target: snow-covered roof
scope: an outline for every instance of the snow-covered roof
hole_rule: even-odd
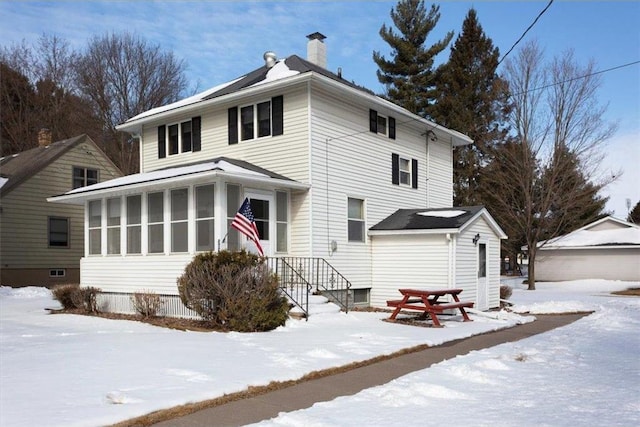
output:
[[[298,182],[284,176],[259,167],[248,162],[224,157],[220,157],[206,161],[182,166],[167,168],[148,172],[129,175],[83,187],[77,188],[66,193],[48,198],[52,202],[59,202],[78,203],[90,197],[97,197],[123,190],[132,191],[137,191],[159,185],[165,186],[169,183],[179,180],[194,179],[218,174],[233,176],[236,180],[268,182],[279,186],[299,189],[308,188],[306,184]]]
[[[176,102],[146,111],[131,118],[116,127],[118,130],[135,134],[141,132],[143,123],[149,120],[158,120],[170,115],[173,110],[179,109],[183,112],[194,110],[213,102],[217,98],[251,90],[260,90],[260,87],[276,82],[286,82],[294,83],[298,75],[315,76],[326,83],[343,89],[356,96],[361,96],[376,104],[397,114],[403,114],[414,117],[416,123],[422,123],[445,134],[454,146],[461,146],[471,144],[473,140],[460,132],[440,126],[426,119],[416,116],[403,108],[374,94],[371,90],[346,80],[341,76],[296,55],[292,55],[284,59],[277,61],[273,67],[262,66],[238,78]]]
[[[541,249],[551,249],[567,248],[590,247],[612,246],[633,245],[640,245],[640,228],[632,227],[626,227],[628,228],[597,230],[599,231],[581,229],[545,242],[540,242]]]

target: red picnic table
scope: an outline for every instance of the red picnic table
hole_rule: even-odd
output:
[[[473,308],[473,302],[460,302],[458,295],[464,290],[457,288],[452,289],[440,289],[436,290],[424,289],[398,289],[403,296],[401,300],[387,300],[387,306],[396,307],[389,319],[394,320],[400,311],[404,309],[422,311],[426,314],[429,314],[435,327],[442,327],[437,315],[442,314],[444,310],[455,309],[459,309],[463,317],[463,321],[471,321],[466,312],[464,307]],[[453,298],[453,302],[439,301],[439,298],[449,295]]]

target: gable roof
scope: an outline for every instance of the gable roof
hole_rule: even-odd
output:
[[[221,175],[233,177],[239,180],[258,182],[266,182],[283,187],[295,189],[307,189],[308,185],[304,184],[245,161],[223,157],[216,158],[184,165],[169,167],[148,172],[129,175],[75,189],[63,194],[50,197],[47,201],[69,203],[83,203],[86,199],[106,196],[122,192],[135,193],[145,189],[166,188],[167,184],[179,181],[205,179],[209,183],[212,176]]]
[[[82,143],[88,142],[98,148],[86,134],[83,134],[75,137],[55,142],[47,146],[41,146],[15,154],[0,158],[0,176],[5,180],[4,184],[0,186],[0,195],[6,195],[22,183],[49,165],[72,148]]]
[[[430,234],[459,233],[481,216],[485,218],[489,225],[500,238],[508,237],[483,206],[466,207],[443,208],[433,209],[399,209],[391,215],[369,229],[369,235],[410,234]]]
[[[308,78],[317,78],[321,81],[328,83],[359,97],[366,97],[370,101],[398,114],[402,114],[411,117],[411,121],[421,122],[429,126],[432,130],[437,129],[441,131],[451,138],[451,142],[455,146],[467,145],[473,142],[468,136],[454,130],[443,127],[422,117],[418,116],[395,104],[376,95],[367,88],[357,85],[326,69],[296,55],[292,55],[278,62],[271,68],[264,65],[238,78],[176,102],[148,110],[129,119],[115,128],[119,130],[135,134],[141,133],[143,122],[167,117],[175,110],[180,109],[184,112],[195,110],[204,105],[215,103],[217,99],[228,96],[232,96],[241,92],[258,88],[262,85],[277,82],[282,85],[295,83]]]
[[[544,241],[538,243],[539,250],[572,249],[583,248],[594,248],[632,246],[636,247],[640,246],[640,226],[622,220],[611,216],[607,216],[584,226],[567,234]],[[614,225],[614,228],[606,229],[592,229],[604,223],[610,223]]]

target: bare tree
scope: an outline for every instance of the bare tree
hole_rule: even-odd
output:
[[[593,62],[582,68],[577,64],[571,51],[553,60],[549,66],[544,66],[542,52],[536,43],[529,43],[521,50],[516,58],[507,62],[504,77],[509,83],[513,105],[511,116],[511,124],[515,134],[511,141],[497,148],[495,161],[485,175],[488,185],[494,189],[492,203],[499,207],[496,213],[499,222],[527,246],[529,257],[528,271],[529,289],[535,289],[535,261],[538,249],[549,239],[557,236],[571,224],[575,224],[574,219],[593,207],[593,203],[603,203],[597,192],[615,179],[610,176],[598,176],[597,165],[602,158],[604,143],[615,132],[615,126],[604,122],[603,116],[605,108],[598,105],[597,90],[600,85],[600,76],[593,73]]]
[[[53,140],[62,139],[85,133],[95,138],[100,127],[88,104],[78,97],[73,76],[74,67],[79,55],[70,48],[67,42],[54,35],[43,34],[33,48],[24,42],[6,47],[0,50],[0,59],[2,63],[2,119],[3,155],[27,150],[37,145],[37,132],[42,128],[47,128],[51,131]]]
[[[86,51],[78,62],[77,79],[79,90],[91,103],[105,125],[105,138],[102,146],[125,174],[136,172],[138,168],[138,141],[116,130],[115,126],[138,114],[148,110],[177,100],[187,85],[184,71],[186,66],[184,62],[175,58],[172,53],[162,52],[158,45],[149,45],[144,39],[129,33],[94,37],[89,43]]]

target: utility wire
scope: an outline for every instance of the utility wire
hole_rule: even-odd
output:
[[[550,7],[554,0],[550,0],[546,7],[541,11],[535,19],[524,32],[520,37],[512,46],[509,50],[499,61],[497,65],[498,67],[502,62],[513,50],[516,46],[524,37],[527,33],[536,23],[539,19],[547,10]]]
[[[592,76],[619,69],[637,64],[640,64],[640,60],[628,63],[602,70],[596,71],[592,73],[580,76],[542,86],[513,94],[509,96],[517,96],[544,89],[558,85],[589,77]]]

